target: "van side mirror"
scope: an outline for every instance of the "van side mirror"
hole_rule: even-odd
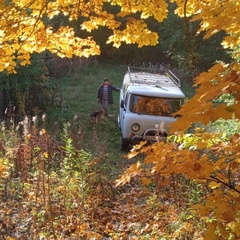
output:
[[[120,103],[121,108],[124,108],[124,100],[121,100],[121,105]]]

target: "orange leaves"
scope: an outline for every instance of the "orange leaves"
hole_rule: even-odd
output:
[[[168,176],[172,174],[182,174],[186,176],[191,179],[202,181],[202,180],[210,177],[211,173],[215,171],[214,165],[207,155],[202,156],[196,151],[190,151],[186,148],[193,146],[197,147],[199,141],[201,143],[202,139],[197,139],[192,142],[191,141],[187,144],[182,146],[181,149],[177,149],[174,144],[166,144],[162,142],[155,144],[151,146],[152,151],[147,150],[147,155],[143,164],[151,166],[151,175],[160,174],[163,176]],[[143,169],[139,164],[135,164],[126,171],[119,181],[122,183],[129,182],[131,178],[138,175],[143,174]],[[202,142],[202,146],[201,144],[199,144],[202,150],[203,144],[205,146],[211,144],[206,140],[206,143]],[[145,179],[142,180],[146,185],[149,180]],[[144,147],[142,151],[144,153]],[[191,138],[191,136],[188,137]]]
[[[145,152],[146,150],[146,148],[144,148],[144,150],[142,148],[146,143],[147,145],[147,141],[142,141],[137,145],[133,146],[133,147],[130,153],[127,155],[128,159],[136,157],[142,150]]]
[[[143,177],[141,178],[142,184],[143,186],[147,186],[148,185],[152,182],[150,178]]]
[[[136,163],[131,165],[120,178],[116,182],[116,186],[123,185],[130,182],[131,178],[133,178],[133,177],[141,175],[142,169],[141,163],[139,162]]]
[[[210,177],[211,173],[213,173],[215,170],[214,165],[210,159],[205,155],[206,156],[203,156],[199,159],[197,161],[191,160],[193,161],[187,161],[187,163],[183,165],[186,167],[186,175],[189,179],[193,179],[199,181],[206,181],[206,179]]]
[[[47,35],[49,45],[47,46],[49,50],[55,53],[60,57],[65,57],[70,58],[74,55],[82,57],[82,56],[87,57],[91,55],[100,54],[100,50],[98,46],[96,45],[95,41],[90,38],[82,39],[74,36],[74,32],[72,28],[66,27],[60,27],[57,32],[49,32],[48,37]]]
[[[227,172],[235,173],[238,171],[240,164],[239,144],[240,138],[238,134],[231,137],[229,142],[218,134],[214,135],[209,133],[205,133],[200,130],[193,134],[182,134],[175,137],[175,143],[168,142],[170,143],[159,142],[145,148],[143,147],[140,152],[146,154],[143,164],[137,163],[131,166],[124,174],[119,181],[119,183],[123,184],[130,181],[131,178],[135,176],[142,176],[142,182],[146,185],[151,181],[147,178],[156,174],[167,177],[173,174],[181,174],[192,180],[203,182],[217,174],[215,180],[218,181],[219,172],[223,181],[222,183],[220,179],[221,184],[228,183],[228,179],[222,176],[229,174]],[[215,160],[214,162],[212,154],[215,154]],[[215,187],[218,185],[213,185],[211,186]]]
[[[88,57],[92,55],[96,55],[100,53],[99,46],[90,38],[83,39],[75,36],[75,33],[72,28],[65,26],[55,30],[50,26],[45,25],[46,21],[42,21],[43,15],[47,13],[50,18],[58,14],[62,11],[66,11],[66,6],[63,1],[51,2],[46,3],[45,1],[26,1],[21,0],[17,1],[13,1],[11,5],[8,5],[9,11],[2,12],[2,20],[0,26],[1,30],[0,41],[2,52],[0,49],[0,56],[2,60],[0,66],[0,71],[4,71],[6,69],[10,72],[14,72],[15,65],[14,62],[18,59],[23,66],[30,63],[30,55],[34,52],[43,52],[47,49],[61,57],[66,57],[70,58],[74,55],[81,57]],[[67,11],[67,16],[70,12],[70,18],[72,18],[70,7]],[[72,6],[73,2],[69,3],[69,7]],[[78,5],[78,1],[74,4]]]
[[[217,78],[219,74],[220,73],[225,71],[227,66],[222,63],[217,63],[219,64],[215,64],[208,72],[204,72],[200,74],[200,75],[195,78],[195,86],[199,85],[200,84],[205,84],[209,82],[209,80],[213,80]]]
[[[233,57],[237,61],[230,64],[216,63],[208,72],[202,73],[195,79],[195,86],[198,87],[196,94],[191,100],[187,102],[177,114],[180,114],[182,117],[172,124],[171,132],[188,129],[193,122],[200,122],[204,124],[215,121],[220,118],[227,119],[235,118],[239,119],[240,115],[239,105],[240,93],[239,85],[240,87],[239,60],[239,53],[240,35],[239,25],[240,21],[239,17],[240,5],[235,3],[237,1],[231,0],[226,2],[206,1],[197,2],[193,0],[185,1],[176,0],[178,7],[176,12],[181,16],[193,16],[192,21],[201,20],[201,26],[198,32],[205,31],[205,37],[208,38],[220,31],[225,30],[227,35],[222,43],[223,46],[233,50]],[[230,94],[235,101],[230,108],[229,103],[217,106],[214,104],[222,94]]]
[[[221,189],[219,184],[211,182],[210,187],[214,190],[206,197],[206,204],[198,204],[194,206],[200,216],[205,220],[207,224],[207,228],[205,234],[209,239],[210,235],[212,239],[220,239],[217,237],[221,236],[221,238],[228,239],[229,236],[233,236],[233,239],[238,239],[239,230],[236,229],[239,216],[239,197],[233,197],[227,192]],[[212,233],[218,229],[219,236]]]
[[[214,122],[219,119],[221,118],[224,119],[232,119],[234,116],[234,107],[232,106],[227,106],[227,104],[222,104],[220,105],[219,105],[215,108],[210,109],[208,112],[208,114],[206,114],[204,120],[206,121],[202,121],[202,123],[207,124],[210,122]]]
[[[216,181],[212,181],[207,185],[212,189],[214,189],[219,187],[223,184],[219,183],[215,182]]]
[[[183,17],[188,17],[195,14],[199,11],[199,4],[194,0],[182,1],[184,0],[171,0],[171,2],[176,2],[178,7],[175,12],[180,16]]]
[[[238,145],[239,147],[240,143],[240,135],[239,134],[236,134],[232,135],[230,139],[230,143],[234,145]]]

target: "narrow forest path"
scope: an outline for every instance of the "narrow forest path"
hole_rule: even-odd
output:
[[[120,151],[120,135],[116,120],[118,115],[114,114],[107,119],[103,119],[99,122],[92,124],[98,133],[97,135],[101,135],[103,140],[104,138],[108,139],[108,147],[100,155],[100,165],[103,166],[103,175],[100,177],[95,189],[90,197],[91,201],[88,207],[88,215],[91,227],[97,231],[104,239],[160,239],[166,235],[167,236],[168,227],[176,220],[179,214],[179,207],[167,199],[171,190],[168,192],[156,193],[154,187],[143,186],[140,179],[137,177],[133,179],[128,183],[122,186],[116,186],[115,180],[119,178],[127,168],[137,161],[143,161],[145,156],[141,156],[131,159],[127,158],[127,152]],[[113,133],[117,134],[113,137]]]

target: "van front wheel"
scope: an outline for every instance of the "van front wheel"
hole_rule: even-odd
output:
[[[121,151],[130,151],[132,146],[131,141],[131,139],[127,139],[121,138]]]

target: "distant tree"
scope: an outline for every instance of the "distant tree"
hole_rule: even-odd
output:
[[[200,21],[191,21],[192,17],[188,17],[182,18],[174,13],[177,7],[176,3],[171,3],[173,4],[169,4],[169,13],[167,18],[163,22],[159,24],[159,31],[160,41],[157,47],[161,49],[171,60],[174,65],[183,70],[188,71],[197,71],[198,73],[207,69],[214,65],[215,61],[218,60],[229,61],[231,58],[230,54],[226,52],[221,43],[225,35],[225,31],[221,31],[208,39],[204,39],[204,33],[198,33]]]
[[[2,89],[2,117],[5,118],[13,117],[15,121],[21,120],[23,116],[28,115],[32,116],[42,114],[51,108],[60,103],[61,100],[58,94],[57,85],[55,81],[50,79],[48,75],[48,70],[41,56],[34,53],[31,58],[32,65],[18,67],[17,70],[18,74],[12,74],[0,73],[2,81],[0,81],[0,89]]]

